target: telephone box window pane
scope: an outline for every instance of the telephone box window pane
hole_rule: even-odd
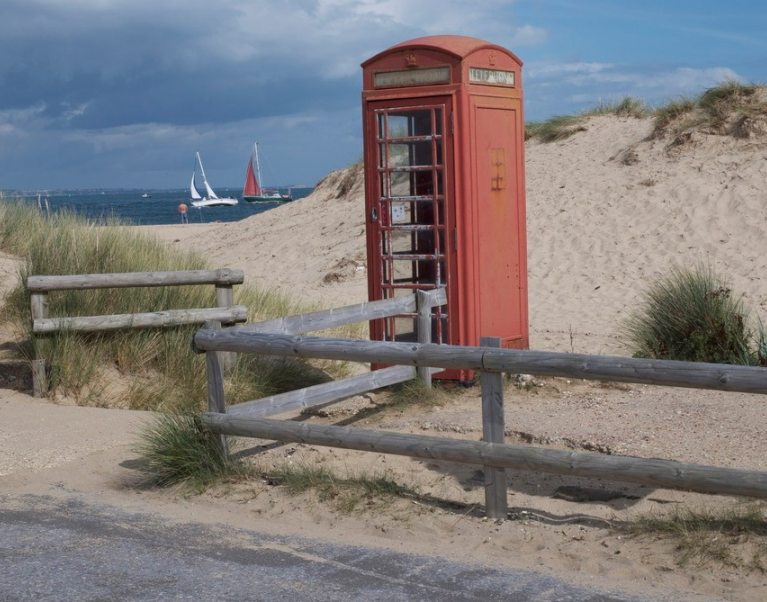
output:
[[[395,260],[393,263],[393,282],[416,282],[416,276],[414,267],[416,262],[409,260]]]
[[[425,196],[433,195],[434,188],[433,181],[433,176],[431,171],[422,171],[413,173],[414,185],[414,191],[416,195]]]
[[[389,144],[389,159],[387,167],[402,167],[411,165],[411,156],[409,144]]]
[[[387,138],[402,138],[407,137],[431,135],[432,131],[431,115],[431,111],[427,110],[412,110],[410,111],[402,111],[390,112],[388,115],[388,125]]]
[[[414,247],[418,253],[425,254],[433,254],[437,251],[434,246],[434,233],[429,231],[424,232],[418,232],[413,234],[414,242]]]
[[[434,320],[432,335],[432,342],[439,344],[449,344],[448,335],[447,315],[443,317],[440,317]]]
[[[387,138],[400,138],[407,137],[409,134],[411,125],[408,117],[391,113],[388,116],[388,127],[385,134]]]
[[[395,317],[395,336],[396,340],[413,341],[415,340],[415,321],[413,318],[405,317]]]
[[[395,172],[390,174],[390,183],[391,187],[390,191],[390,195],[395,197],[398,196],[411,196],[413,193],[413,188],[411,180],[411,174],[406,172]]]
[[[378,138],[380,139],[384,137],[385,129],[385,113],[378,113],[377,117],[377,121],[378,127],[377,126]]]
[[[392,244],[391,248],[394,253],[413,253],[415,247],[412,233],[406,231],[392,232]]]
[[[430,140],[420,141],[400,143],[393,143],[389,144],[389,162],[388,167],[428,166],[432,165],[432,144]],[[383,159],[384,152],[382,148],[381,153]]]
[[[424,141],[419,141],[412,143],[412,152],[414,159],[414,164],[422,166],[431,166],[433,163],[433,157],[432,140],[426,140]]]

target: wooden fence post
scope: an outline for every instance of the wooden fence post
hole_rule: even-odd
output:
[[[206,351],[206,370],[207,374],[208,408],[209,412],[226,414],[226,405],[224,389],[224,375],[223,368],[220,356],[223,352],[210,351]],[[224,453],[228,453],[225,435],[217,435],[219,445]],[[211,329],[220,329],[222,325],[218,321],[209,321],[204,323],[204,328]]]
[[[233,285],[229,284],[225,284],[217,283],[215,286],[217,307],[228,308],[234,305]],[[231,370],[236,361],[236,354],[233,352],[224,352],[219,355],[222,364],[222,368],[227,371]]]
[[[503,395],[503,378],[501,372],[494,372],[482,371],[480,377],[482,393],[482,406],[483,440],[488,443],[496,443],[503,444],[505,431]],[[507,482],[505,469],[485,465],[483,468],[485,477],[485,488],[486,510],[488,517],[495,519],[506,519],[508,513],[507,490]],[[500,347],[500,337],[482,337],[479,344],[484,347]]]
[[[432,325],[432,308],[431,295],[425,291],[421,290],[416,290],[417,322],[417,342],[426,344],[431,343]],[[431,368],[424,366],[417,367],[417,377],[426,387],[431,388],[432,381],[431,374]]]
[[[42,397],[48,392],[48,381],[46,367],[46,359],[40,356],[39,341],[34,341],[34,358],[31,363],[33,394],[34,397]],[[48,318],[48,297],[47,292],[32,293],[30,298],[32,322],[38,319]]]

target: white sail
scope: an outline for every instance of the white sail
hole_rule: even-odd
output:
[[[205,197],[201,197],[194,184],[195,175],[193,172],[192,180],[190,186],[192,201],[192,206],[197,207],[231,206],[238,204],[238,199],[231,197],[219,198],[210,186],[207,180],[199,153],[197,151],[196,158],[195,172],[198,163],[206,193]]]
[[[190,185],[191,199],[194,200],[199,200],[202,198],[195,186],[195,175],[193,172]]]
[[[206,194],[207,198],[213,199],[217,199],[219,198],[210,186],[207,181],[208,180],[204,180],[204,185],[206,190]]]

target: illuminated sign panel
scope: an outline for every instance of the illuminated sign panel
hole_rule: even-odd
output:
[[[414,69],[403,71],[379,72],[374,74],[374,84],[376,88],[401,87],[423,85],[450,83],[450,67],[435,67],[437,68]]]
[[[512,71],[507,71],[473,67],[469,67],[469,81],[474,83],[503,86],[515,86],[515,73]]]

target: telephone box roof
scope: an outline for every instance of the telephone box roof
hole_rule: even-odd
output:
[[[362,63],[363,67],[392,52],[407,48],[420,48],[440,51],[453,55],[460,60],[478,50],[489,48],[503,52],[511,56],[520,66],[523,62],[513,53],[507,49],[500,46],[474,37],[459,35],[436,35],[417,38],[399,43],[379,53]]]

